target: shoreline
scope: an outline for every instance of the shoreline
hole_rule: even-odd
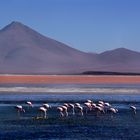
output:
[[[88,92],[84,93],[86,92],[73,93],[69,92],[65,93],[60,92],[62,93],[58,92],[51,92],[43,93],[45,92],[40,93],[36,92],[37,93],[33,92],[35,93],[29,92],[20,92],[22,93],[16,92],[13,93],[9,92],[5,92],[1,93],[0,91],[0,95],[17,95],[15,94],[20,95],[27,95],[25,94],[30,95],[46,95],[44,94],[51,95],[80,95],[78,96],[85,95],[103,95],[104,96],[109,95],[114,96],[118,96],[122,95],[123,96],[124,95],[137,96],[135,95],[140,96],[140,93],[117,93],[119,94],[113,93],[92,93]]]

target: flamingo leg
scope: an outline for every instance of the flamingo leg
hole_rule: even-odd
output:
[[[75,115],[75,111],[73,107],[72,112],[72,114]]]
[[[64,115],[61,111],[60,113],[60,117],[63,117]]]
[[[46,110],[44,113],[44,117],[46,120],[47,115]]]
[[[66,116],[68,116],[68,112],[66,110]]]
[[[20,118],[20,111],[18,109],[17,113],[17,117]]]
[[[88,109],[86,107],[86,115],[88,113]]]
[[[81,111],[81,116],[83,116],[83,111],[81,109],[80,113]]]

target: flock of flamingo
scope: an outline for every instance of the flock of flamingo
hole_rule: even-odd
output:
[[[92,102],[94,101],[88,100],[83,104],[77,103],[64,103],[63,105],[55,107],[58,112],[61,118],[62,117],[66,117],[70,114],[75,115],[79,115],[83,116],[85,113],[85,115],[89,113],[90,112],[94,112],[98,115],[102,113],[110,113],[108,112],[115,114],[118,112],[118,109],[114,108],[110,103],[102,101],[98,101],[97,103]],[[37,119],[41,119],[39,118],[46,119],[47,117],[47,113],[48,109],[51,109],[51,106],[48,104],[46,103],[44,104],[38,108],[38,110],[40,113],[40,115],[35,118]],[[22,105],[16,105],[15,108],[17,111],[19,117],[20,115],[20,113],[23,112],[25,113],[25,110]],[[34,107],[33,103],[31,101],[27,101],[26,103],[30,108]],[[136,107],[132,105],[131,107],[130,105],[130,108],[135,115],[136,113]]]

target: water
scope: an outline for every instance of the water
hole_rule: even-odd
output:
[[[48,85],[26,85],[21,84],[3,85],[1,83],[0,88],[0,139],[6,139],[10,140],[19,139],[47,140],[45,139],[53,140],[57,140],[61,139],[68,140],[86,140],[90,139],[99,140],[120,140],[124,139],[129,140],[135,139],[134,140],[140,139],[140,89],[140,85],[87,85]],[[96,103],[99,99],[111,103],[111,105],[119,110],[117,114],[113,114],[109,113],[97,115],[94,113],[83,114],[85,115],[83,116],[78,115],[74,116],[70,113],[68,117],[60,118],[59,113],[56,108],[56,107],[65,103],[74,103],[78,102],[82,105],[87,99],[91,99]],[[43,103],[49,103],[52,107],[48,112],[48,119],[40,119],[36,120],[34,117],[41,114],[39,114],[38,109]],[[25,109],[27,113],[21,113],[19,118],[16,111],[14,106],[18,104],[22,105]],[[130,109],[131,104],[137,106],[137,114],[135,115]],[[25,101],[32,101],[35,107],[30,108],[26,105]],[[10,89],[18,89],[14,91]],[[35,93],[31,91],[34,89]],[[5,91],[1,90],[2,87]],[[20,89],[26,89],[25,91]],[[39,90],[36,88],[40,88]],[[32,90],[29,89],[32,88]],[[88,92],[85,91],[88,90]],[[115,95],[112,94],[115,93]]]

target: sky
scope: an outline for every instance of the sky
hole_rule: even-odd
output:
[[[119,48],[121,47],[126,48],[140,52],[140,0],[0,0],[0,28],[2,28],[13,21],[18,21],[34,29],[40,33],[46,36],[54,39],[64,43],[72,47],[80,50],[86,52],[94,52],[99,53],[108,50]]]

